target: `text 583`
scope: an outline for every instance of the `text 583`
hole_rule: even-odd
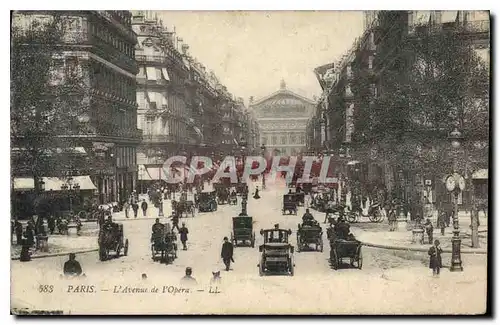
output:
[[[39,285],[38,290],[41,293],[52,293],[54,289],[54,286],[52,285]]]

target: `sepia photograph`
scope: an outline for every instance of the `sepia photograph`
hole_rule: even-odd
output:
[[[488,288],[489,227],[490,79],[490,12],[474,10],[267,11],[67,10],[14,10],[10,12],[10,309],[11,315],[483,315],[491,312]]]

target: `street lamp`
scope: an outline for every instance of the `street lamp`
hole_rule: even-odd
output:
[[[72,210],[72,198],[73,192],[77,193],[80,189],[80,185],[77,182],[73,183],[73,179],[72,177],[68,177],[66,182],[61,185],[61,190],[68,192],[69,200],[69,207],[70,213]]]
[[[160,217],[160,218],[164,216],[163,209],[163,202],[162,193],[160,192],[160,188],[157,189],[157,190],[159,198],[158,200],[159,208],[158,217]],[[159,187],[161,187],[162,174],[162,170],[163,164],[159,163]],[[157,150],[156,154],[157,154],[158,161],[162,162],[161,161],[163,154],[164,153],[160,150]]]
[[[457,155],[454,155],[453,160],[453,174],[448,176],[446,179],[446,184],[447,190],[453,194],[454,202],[453,228],[452,247],[452,256],[450,270],[451,272],[463,271],[461,256],[461,244],[458,214],[458,198],[460,193],[465,187],[465,179],[457,173]],[[462,133],[456,128],[449,134],[448,138],[450,141],[451,145],[454,150],[458,150],[460,147],[460,143],[463,138]]]
[[[266,187],[265,178],[265,174],[267,167],[267,162],[266,160],[266,165],[264,170],[262,174],[262,189],[265,189]],[[260,148],[261,148],[263,158],[265,159],[266,148],[265,144],[262,144]]]

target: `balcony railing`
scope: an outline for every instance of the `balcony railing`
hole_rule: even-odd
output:
[[[172,142],[176,142],[176,139],[174,135],[151,134],[144,134],[143,137],[143,142],[146,143],[161,143]]]
[[[166,58],[162,56],[156,55],[136,55],[136,61],[141,62],[148,62],[163,63],[165,62]]]

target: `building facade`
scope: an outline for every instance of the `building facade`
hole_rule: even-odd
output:
[[[153,182],[166,180],[166,176],[162,168],[163,162],[169,157],[176,155],[219,155],[232,153],[241,147],[240,142],[251,137],[248,128],[248,119],[243,101],[235,98],[219,80],[213,71],[209,71],[206,67],[190,54],[189,45],[176,35],[175,28],[167,28],[155,13],[147,11],[136,11],[132,18],[132,26],[139,39],[135,51],[139,69],[137,77],[137,97],[138,107],[137,124],[144,134],[137,156],[139,167],[139,178],[142,182],[138,189],[144,190]]]
[[[84,98],[82,102],[85,112],[78,117],[79,133],[71,135],[73,145],[80,154],[75,162],[68,159],[68,178],[89,177],[92,182],[82,181],[81,190],[85,186],[95,189],[96,202],[101,204],[111,202],[123,201],[136,185],[136,149],[141,140],[142,133],[136,128],[137,108],[135,95],[136,89],[135,78],[137,71],[134,48],[137,42],[137,38],[131,27],[131,14],[127,11],[24,11],[13,13],[12,22],[13,26],[28,28],[33,21],[52,21],[55,16],[61,17],[64,25],[64,36],[58,45],[61,50],[54,58],[53,73],[56,79],[71,67],[71,71],[76,71],[86,85]],[[62,182],[46,180],[46,190],[60,191]]]
[[[489,16],[488,12],[470,11],[373,11],[365,13],[364,21],[365,31],[354,43],[352,47],[335,66],[334,71],[335,77],[330,86],[324,87],[314,118],[310,122],[311,146],[322,146],[336,155],[341,154],[363,163],[358,169],[358,178],[365,183],[376,183],[385,187],[390,191],[394,189],[399,192],[404,192],[402,196],[407,200],[411,195],[410,188],[423,188],[424,178],[430,180],[431,176],[408,171],[381,161],[376,145],[370,145],[365,138],[365,132],[369,134],[371,112],[376,108],[375,103],[380,96],[389,92],[385,83],[392,78],[405,78],[413,62],[408,52],[404,52],[400,44],[404,41],[418,41],[416,34],[419,29],[429,33],[440,33],[447,29],[452,29],[464,40],[464,44],[471,45],[478,56],[489,68]],[[420,191],[424,195],[433,195],[432,190]],[[314,124],[319,131],[314,133]],[[387,72],[392,76],[387,78]],[[434,184],[434,177],[430,183]]]
[[[315,104],[312,100],[299,95],[287,89],[284,81],[281,81],[280,88],[277,92],[256,101],[251,100],[250,107],[255,113],[260,129],[261,143],[265,145],[268,151],[273,152],[277,155],[298,155],[306,149],[306,135],[307,123],[314,110]]]

